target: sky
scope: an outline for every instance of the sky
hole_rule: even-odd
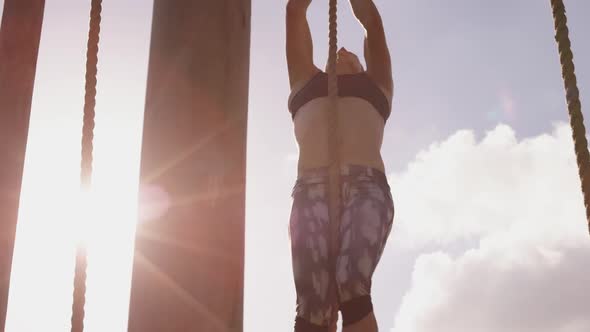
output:
[[[549,1],[534,0],[510,1],[459,0],[451,2],[374,0],[382,14],[392,57],[395,87],[392,116],[388,122],[382,150],[396,206],[395,226],[373,281],[373,298],[381,332],[487,332],[496,331],[577,332],[590,330],[590,321],[584,308],[590,301],[589,267],[590,247],[570,134]],[[36,81],[9,306],[8,332],[68,330],[73,249],[72,223],[59,212],[77,192],[84,64],[89,4],[75,0],[52,0],[47,3]],[[113,221],[93,230],[90,260],[87,331],[125,331],[127,306],[139,154],[151,18],[151,1],[104,0],[97,106],[96,193],[109,208],[100,219]],[[289,92],[284,49],[284,1],[253,0],[252,21],[246,220],[245,331],[287,331],[292,328],[295,298],[287,230],[292,186],[295,179],[297,148],[286,103]],[[590,98],[590,41],[583,33],[590,30],[590,4],[584,0],[565,0],[583,107]],[[327,55],[327,1],[314,0],[309,12],[317,65],[323,68]],[[340,44],[362,56],[362,30],[351,15],[347,1],[340,1]],[[114,227],[118,235],[105,241]]]

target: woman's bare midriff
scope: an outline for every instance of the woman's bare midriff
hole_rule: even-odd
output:
[[[384,119],[367,101],[352,97],[339,98],[338,106],[340,143],[340,160],[342,164],[350,164],[368,166],[385,171],[384,163],[381,155],[384,127]],[[299,147],[298,171],[301,175],[305,170],[329,166],[329,148],[327,140],[328,126],[325,113],[328,109],[328,98],[319,98],[309,102],[300,109],[294,119],[295,127],[295,134]]]

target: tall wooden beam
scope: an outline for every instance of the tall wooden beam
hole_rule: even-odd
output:
[[[243,299],[246,150],[251,0],[155,0],[149,65],[141,167],[142,188],[155,188],[166,193],[171,203],[163,215],[152,220],[140,221],[137,231],[132,283],[129,324],[129,332],[182,331],[242,331]]]
[[[13,253],[25,155],[28,133],[32,97],[45,3],[45,0],[5,0],[2,21],[0,28],[0,209],[0,332],[5,330],[8,296]]]

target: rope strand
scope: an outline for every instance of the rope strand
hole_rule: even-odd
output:
[[[339,129],[338,106],[338,80],[336,67],[338,46],[337,31],[337,0],[330,0],[329,5],[329,51],[327,71],[328,73],[328,88],[329,106],[327,110],[328,136],[328,154],[330,162],[329,169],[329,210],[331,234],[330,240],[332,257],[331,264],[331,277],[335,279],[335,275],[336,259],[339,247],[340,205],[340,194],[341,190],[340,177],[340,146]],[[336,288],[332,286],[331,295],[334,302],[333,313],[333,324],[337,324],[339,296]]]
[[[576,157],[586,213],[589,230],[590,231],[590,157],[588,150],[588,145],[586,137],[586,133],[577,84],[569,34],[566,12],[563,0],[551,0],[556,33],[555,37],[559,51],[567,103]]]
[[[102,0],[92,0],[91,7],[89,33],[87,49],[87,55],[85,83],[85,95],[83,125],[82,133],[81,172],[81,187],[82,191],[89,191],[92,181],[93,145],[95,121],[97,74],[100,29],[102,5]],[[71,332],[83,332],[84,328],[85,304],[87,269],[87,255],[86,250],[83,244],[78,244],[76,252],[76,261],[74,281],[74,288],[72,309],[71,328]]]

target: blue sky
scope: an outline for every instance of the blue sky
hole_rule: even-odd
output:
[[[540,321],[545,323],[535,331],[579,332],[590,329],[590,322],[579,309],[590,301],[590,288],[581,278],[587,276],[588,244],[568,129],[566,112],[549,1],[532,0],[512,1],[457,0],[452,2],[375,0],[383,16],[394,67],[395,92],[392,117],[387,126],[383,151],[397,207],[396,226],[374,280],[374,299],[381,330],[401,332],[523,331]],[[295,178],[297,149],[286,104],[289,92],[284,51],[284,1],[252,1],[252,35],[249,119],[245,331],[288,331],[293,323],[295,294],[291,274],[287,226],[290,209],[290,192]],[[43,164],[46,169],[27,166],[22,205],[32,211],[50,205],[52,192],[59,184],[75,191],[76,185],[88,4],[75,0],[51,0],[47,6],[32,115],[28,165]],[[123,202],[132,202],[139,153],[140,117],[143,105],[152,1],[105,0],[97,113],[97,175],[103,189],[120,191],[121,182],[114,181],[112,174],[126,175]],[[31,252],[43,240],[32,235],[43,222],[35,213],[21,211],[21,220],[14,273],[21,276],[11,292],[9,331],[22,331],[25,323],[26,282],[34,280],[31,271],[43,273],[56,284],[55,293],[68,287],[69,248],[46,242],[45,259],[61,260],[64,271],[42,271]],[[588,40],[590,4],[583,0],[566,0],[582,104],[590,99],[590,44]],[[98,290],[90,316],[96,324],[88,331],[123,331],[125,296],[104,290],[102,297],[116,296],[121,305],[103,305]],[[314,40],[316,65],[323,67],[327,54],[327,1],[314,0],[309,15]],[[340,5],[340,45],[362,54],[362,31],[344,0]],[[96,276],[97,285],[117,284],[116,289],[125,289],[128,258],[118,258],[119,270],[110,280]],[[62,315],[40,315],[39,323],[61,332],[67,319],[67,296]],[[128,250],[132,232],[128,230],[115,241]],[[112,264],[114,253],[97,257],[97,266]],[[52,302],[42,301],[30,310],[42,312]],[[51,146],[64,157],[58,160],[46,151]],[[51,289],[40,285],[37,290],[51,296]],[[45,170],[53,170],[49,180]]]
[[[471,130],[478,140],[501,123],[511,127],[518,140],[552,133],[554,124],[567,119],[549,1],[506,1],[375,1],[382,13],[393,61],[395,89],[392,118],[387,125],[383,153],[389,171],[401,175],[391,177],[398,210],[399,234],[406,228],[412,229],[413,216],[423,218],[423,222],[450,222],[436,214],[424,216],[412,210],[430,210],[428,198],[418,196],[415,201],[404,205],[407,190],[435,191],[446,197],[444,185],[453,186],[460,180],[447,174],[444,183],[422,184],[411,177],[424,178],[426,174],[413,175],[407,169],[414,164],[419,164],[418,154],[438,142],[445,141],[460,130]],[[286,153],[295,156],[297,151],[293,135],[289,134],[291,123],[285,108],[288,92],[284,58],[283,11],[281,2],[253,1],[253,16],[249,164],[249,184],[248,239],[255,240],[257,247],[249,247],[247,282],[258,281],[266,285],[277,285],[289,278],[289,260],[285,232],[290,200],[274,201],[274,197],[287,197],[295,169],[295,158],[285,158]],[[460,257],[470,249],[479,248],[478,241],[486,236],[459,236],[443,245],[435,238],[429,238],[423,245],[407,250],[399,248],[395,230],[375,279],[374,294],[381,330],[386,331],[394,327],[404,295],[413,296],[408,292],[417,258],[440,250]],[[587,87],[590,83],[590,44],[582,34],[590,28],[585,17],[590,10],[590,5],[583,1],[566,1],[582,98],[588,95]],[[271,322],[287,327],[291,317],[292,288],[277,295],[277,289],[261,289],[247,291],[246,327],[262,327],[269,314],[253,308],[259,299],[279,309]],[[327,1],[313,1],[309,16],[314,41],[315,61],[322,68],[327,56]],[[340,1],[340,44],[362,55],[362,30],[352,17],[347,2]],[[458,197],[454,200],[445,200],[447,209],[467,205]],[[271,260],[278,271],[269,275],[256,272],[264,270]],[[501,169],[512,168],[510,164],[499,159],[490,161]],[[283,165],[282,180],[276,178],[277,165]],[[458,160],[464,156],[450,150],[448,154]],[[562,175],[541,173],[540,177],[558,177]],[[425,164],[436,173],[438,165]],[[481,177],[491,174],[479,167]],[[469,197],[473,195],[472,190],[461,193]],[[497,198],[510,196],[501,191]],[[459,235],[464,225],[458,222]],[[429,331],[427,326],[422,330],[416,327],[415,331]],[[455,326],[450,331],[464,331]],[[396,183],[396,177],[407,186]],[[395,332],[412,330],[398,328]],[[419,231],[407,231],[415,236]],[[441,160],[440,167],[449,163]],[[475,175],[470,180],[480,181]],[[259,262],[256,257],[266,257]]]

